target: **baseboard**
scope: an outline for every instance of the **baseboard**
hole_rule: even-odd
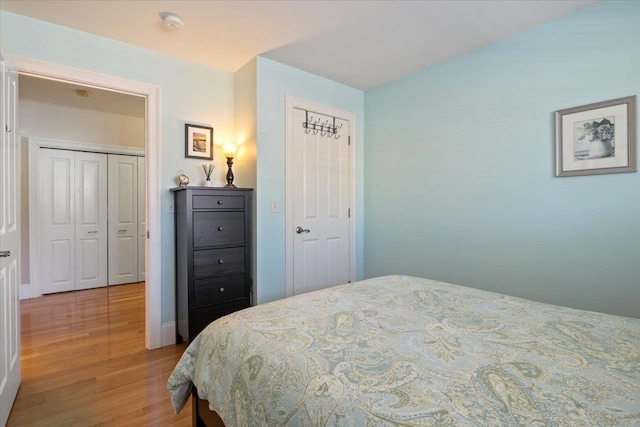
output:
[[[30,284],[21,284],[19,289],[20,295],[20,300],[23,300],[32,298],[31,293],[31,288]]]
[[[176,344],[176,326],[175,322],[169,322],[163,324],[161,330],[161,345],[162,347]]]

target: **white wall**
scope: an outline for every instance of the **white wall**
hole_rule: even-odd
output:
[[[143,118],[92,110],[37,101],[29,99],[19,98],[19,106],[20,128],[22,136],[73,141],[138,148],[144,149],[145,143],[145,122]]]
[[[251,231],[252,253],[251,278],[255,280],[257,268],[257,248],[255,243],[257,234],[256,195],[258,190],[257,183],[257,111],[257,59],[255,58],[248,63],[235,73],[235,130],[237,141],[240,145],[234,164],[236,186],[255,189],[252,196],[252,227]],[[254,281],[253,295],[255,304],[256,289]]]

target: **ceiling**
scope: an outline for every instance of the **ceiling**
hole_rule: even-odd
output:
[[[100,111],[106,113],[141,118],[145,118],[145,98],[113,91],[86,87],[76,84],[25,75],[19,75],[19,92],[20,102],[31,101],[41,104],[50,104],[67,107]]]
[[[258,55],[364,90],[398,78],[592,4],[595,0],[427,0],[422,1],[352,0],[297,1],[289,0],[239,0],[233,1],[191,0],[158,1],[146,0],[1,0],[1,9],[102,36],[231,72],[235,72],[254,57]],[[184,21],[184,28],[172,31],[163,26],[159,14],[166,11],[178,14]]]

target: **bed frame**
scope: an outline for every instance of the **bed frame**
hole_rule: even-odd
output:
[[[192,393],[192,427],[225,427],[223,422],[216,412],[209,409],[209,405],[207,401],[199,398],[196,390],[194,386]]]

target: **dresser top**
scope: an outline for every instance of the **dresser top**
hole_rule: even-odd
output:
[[[208,191],[212,190],[219,191],[253,191],[253,189],[251,188],[224,187],[216,187],[194,186],[182,186],[176,187],[170,189],[171,192],[175,192],[185,190],[203,190]]]

